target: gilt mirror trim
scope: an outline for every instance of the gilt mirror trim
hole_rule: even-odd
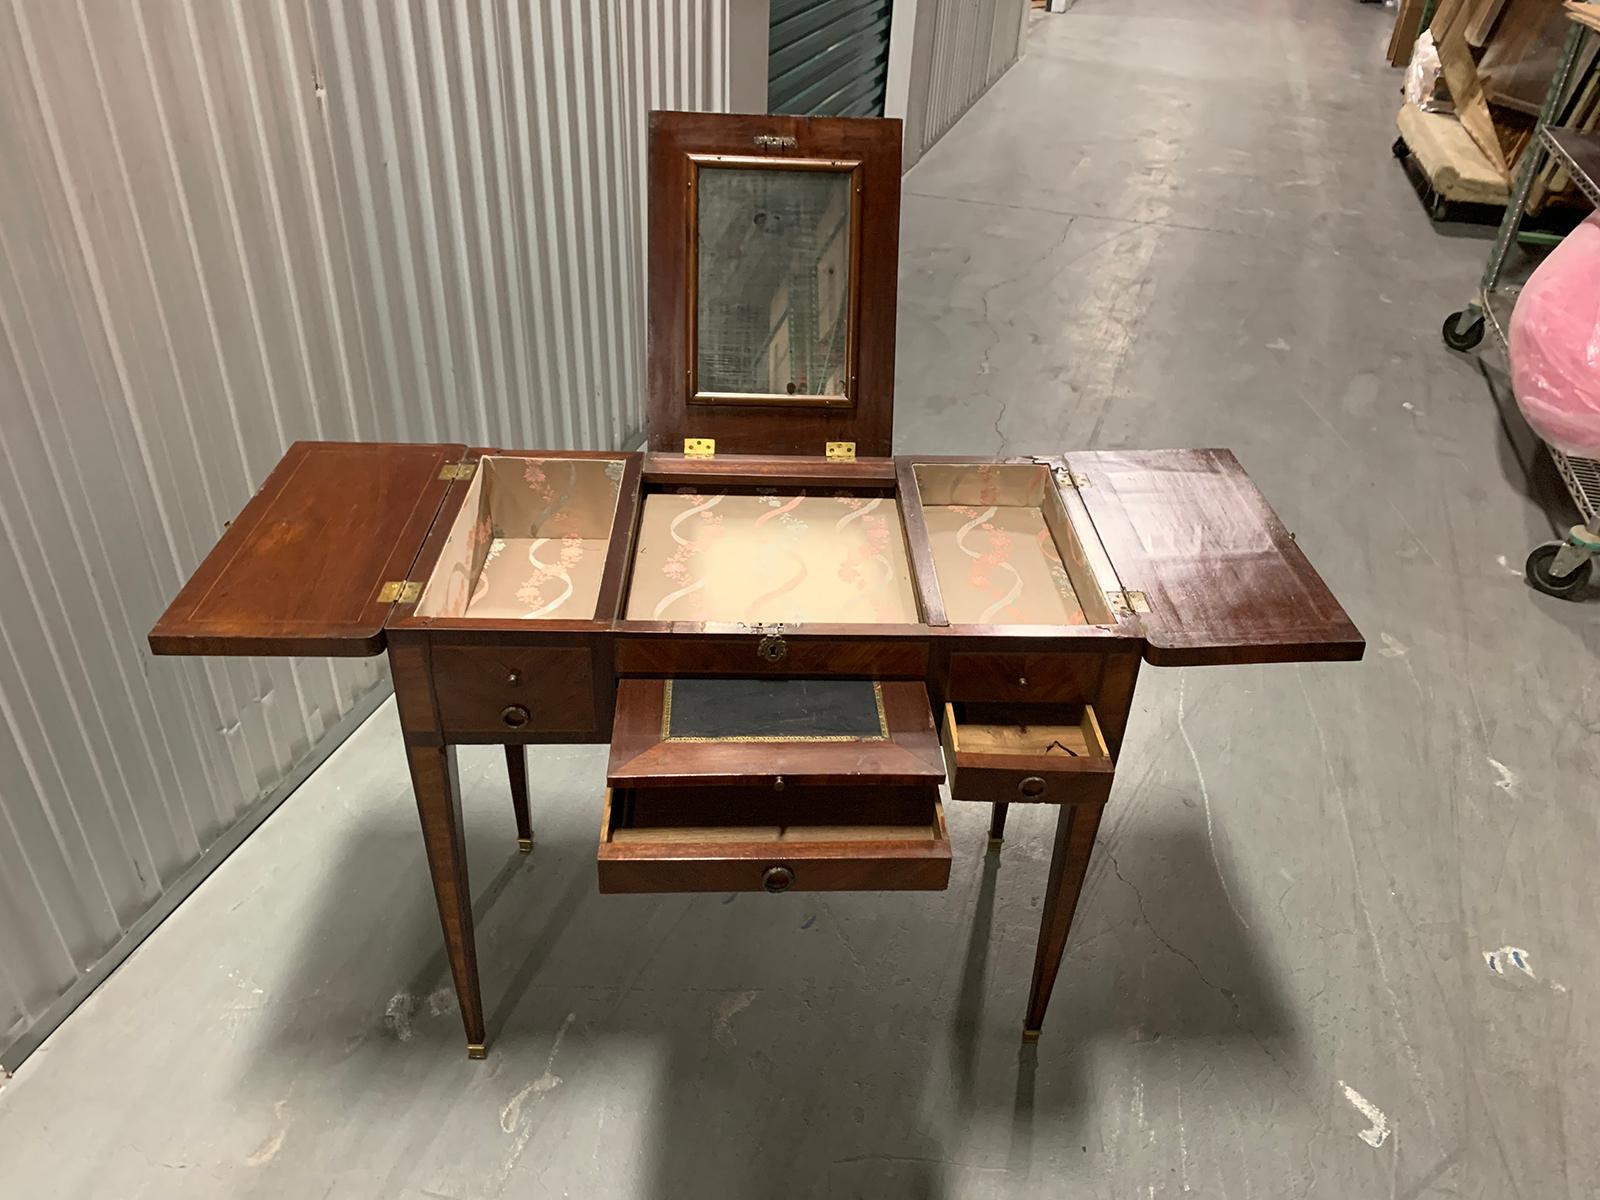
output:
[[[715,154],[690,154],[686,211],[686,305],[687,389],[689,403],[714,405],[847,408],[855,405],[859,387],[858,354],[860,339],[862,161],[858,158],[800,158]],[[701,243],[700,201],[702,174],[720,169],[836,173],[847,178],[848,198],[846,230],[845,333],[842,392],[773,392],[712,390],[701,387],[700,271]],[[769,344],[776,329],[768,332]]]

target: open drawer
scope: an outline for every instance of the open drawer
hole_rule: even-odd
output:
[[[599,889],[602,893],[732,891],[941,890],[948,886],[951,858],[949,837],[936,786],[850,790],[831,788],[791,788],[778,795],[768,789],[728,787],[687,794],[680,789],[608,789],[598,852]]]
[[[995,803],[1028,802],[1073,805],[1104,803],[1109,795],[1115,767],[1091,705],[1017,705],[951,702],[946,705],[943,738],[951,798]]]
[[[633,679],[620,681],[608,775],[609,794],[597,854],[602,892],[944,889],[948,882],[951,850],[938,793],[945,771],[924,684],[907,681],[774,679]]]

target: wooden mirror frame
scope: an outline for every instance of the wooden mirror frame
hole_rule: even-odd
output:
[[[827,442],[853,442],[857,456],[888,456],[892,451],[893,396],[902,124],[897,120],[658,112],[651,114],[648,187],[648,446],[655,451],[682,452],[685,438],[713,438],[717,453],[823,456]],[[851,170],[853,179],[847,397],[758,395],[730,400],[726,393],[700,398],[695,392],[697,351],[694,341],[696,280],[695,175],[702,165]]]

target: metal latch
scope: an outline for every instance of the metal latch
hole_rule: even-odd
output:
[[[856,444],[852,441],[831,441],[825,443],[825,458],[834,461],[856,461]]]
[[[715,438],[685,438],[683,444],[683,453],[686,457],[703,458],[715,457]]]
[[[411,581],[397,580],[385,582],[380,589],[377,600],[381,603],[396,603],[407,604],[414,603],[419,599],[423,584],[419,581]]]
[[[438,478],[442,481],[465,480],[473,478],[478,464],[474,461],[446,465],[441,470]]]

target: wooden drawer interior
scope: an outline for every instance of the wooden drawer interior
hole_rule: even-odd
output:
[[[943,890],[949,882],[950,842],[936,785],[906,787],[805,787],[621,788],[607,791],[598,852],[599,889],[603,892],[682,892],[876,890]]]
[[[1103,803],[1109,795],[1115,766],[1091,704],[1029,705],[954,702],[946,703],[942,737],[952,798],[996,803],[1025,802],[1064,804]]]

